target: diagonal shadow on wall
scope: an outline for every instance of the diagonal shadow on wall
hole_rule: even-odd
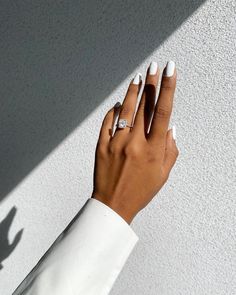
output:
[[[120,83],[188,17],[202,4],[204,0],[115,1],[103,0],[101,1],[1,1],[0,18],[0,79],[1,83],[0,92],[0,201],[51,151],[101,103],[109,94]]]

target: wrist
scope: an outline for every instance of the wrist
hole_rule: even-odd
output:
[[[117,206],[113,204],[107,204],[110,208],[118,214],[129,224],[131,224],[132,221],[134,217],[135,216],[128,211],[128,210],[123,208],[119,206]]]
[[[105,200],[97,196],[92,195],[92,198],[96,199],[103,203],[109,207],[119,215],[130,225],[135,216],[136,215],[132,213],[126,208],[120,204],[115,203],[110,200]]]

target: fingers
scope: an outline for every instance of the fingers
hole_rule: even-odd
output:
[[[137,73],[133,79],[132,80],[129,86],[121,107],[119,115],[118,120],[122,119],[126,119],[127,120],[127,124],[131,126],[133,122],[133,119],[136,107],[138,95],[140,90],[142,81],[141,78],[142,77],[141,73]],[[117,127],[116,129],[113,137],[124,136],[122,135],[127,134],[131,131],[129,127],[121,128]]]
[[[174,62],[170,61],[167,64],[163,73],[159,96],[156,105],[155,104],[156,91],[159,74],[159,70],[156,62],[152,62],[149,67],[147,73],[144,87],[141,99],[140,100],[136,114],[134,118],[138,95],[142,84],[141,76],[138,72],[130,84],[123,102],[119,109],[119,117],[117,122],[121,119],[127,120],[128,125],[132,125],[133,120],[134,121],[132,130],[128,127],[123,128],[115,127],[114,137],[118,137],[130,133],[130,131],[146,136],[150,141],[154,141],[161,144],[165,143],[166,135],[168,128],[171,113],[176,82],[176,71]],[[112,129],[116,118],[115,111],[112,107],[106,115],[103,121],[99,137],[99,142],[108,143],[112,137]],[[151,123],[152,114],[154,116]]]
[[[5,218],[1,223],[1,227],[5,229],[8,232],[15,216],[16,214],[17,209],[15,208],[17,207],[13,206]]]
[[[166,137],[166,148],[164,157],[163,168],[165,175],[168,176],[170,172],[170,171],[174,165],[179,154],[178,148],[177,148],[175,139],[176,135],[175,127],[173,125],[173,128],[169,130],[168,131]]]
[[[103,145],[104,145],[108,144],[112,136],[112,131],[116,117],[121,105],[120,102],[117,102],[106,114],[103,120],[99,135],[98,142]]]
[[[132,132],[138,133],[142,135],[142,136],[146,136],[148,131],[151,119],[155,104],[156,93],[156,89],[158,81],[159,75],[159,70],[156,62],[154,60],[150,65],[147,72],[145,83],[142,95],[139,103],[134,122],[134,126]]]
[[[176,84],[176,73],[175,64],[173,61],[169,61],[166,66],[163,73],[162,80],[160,88],[159,96],[154,110],[152,122],[150,127],[150,131],[148,137],[149,140],[158,144],[160,143],[161,145],[165,142],[170,118],[172,110],[173,100]]]
[[[11,245],[9,245],[8,252],[9,255],[15,248],[19,242],[21,238],[23,231],[23,227],[22,229],[18,231]]]

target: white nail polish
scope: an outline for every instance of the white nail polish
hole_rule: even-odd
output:
[[[157,69],[158,67],[156,62],[154,61],[153,60],[150,64],[149,70],[149,74],[151,75],[155,75],[157,71]]]
[[[167,77],[171,77],[174,73],[175,67],[175,62],[173,61],[168,61],[165,68],[163,75]]]
[[[172,130],[172,135],[174,140],[176,140],[176,127],[177,126],[173,125]]]
[[[138,85],[140,83],[142,75],[141,73],[137,73],[134,78],[133,80],[133,84]]]

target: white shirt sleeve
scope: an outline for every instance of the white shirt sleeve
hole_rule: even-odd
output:
[[[103,203],[93,198],[89,198],[81,209],[42,257],[31,271],[25,278],[14,292],[13,295],[25,294],[32,295],[108,295],[113,285],[135,245],[139,239],[131,227],[119,214]]]

